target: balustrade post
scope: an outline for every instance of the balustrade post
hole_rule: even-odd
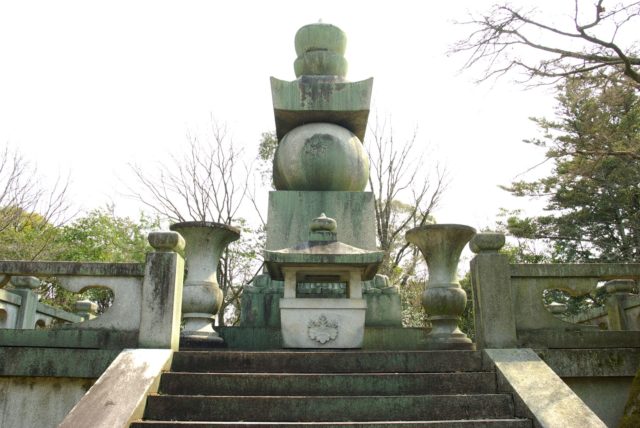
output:
[[[95,302],[88,300],[80,300],[75,303],[75,308],[76,314],[84,319],[84,321],[90,320],[96,318],[98,306]]]
[[[510,277],[510,270],[508,257],[498,252],[505,244],[505,236],[500,233],[477,233],[470,243],[470,248],[476,255],[471,262],[471,280],[473,292],[474,315],[475,321],[475,337],[477,349],[508,348],[515,348],[517,344],[516,328]]]
[[[40,286],[40,281],[38,278],[30,276],[12,276],[10,282],[15,288],[13,292],[21,297],[21,304],[17,314],[16,329],[34,329],[36,321],[36,313],[38,302],[37,296],[34,290]]]
[[[148,239],[154,250],[146,255],[145,273],[142,288],[142,302],[138,343],[140,348],[169,348],[177,351],[179,345],[180,328],[184,269],[184,260],[181,255],[176,252],[185,249],[185,241],[178,232],[151,232]]]
[[[605,283],[604,287],[607,293],[609,294],[606,300],[606,306],[608,318],[608,322],[609,330],[617,331],[628,330],[629,328],[624,306],[626,299],[630,296],[635,287],[635,280],[613,280]]]

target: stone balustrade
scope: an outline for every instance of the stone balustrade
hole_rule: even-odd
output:
[[[72,345],[82,347],[114,347],[165,348],[178,349],[184,261],[177,251],[184,249],[184,240],[177,232],[154,232],[149,235],[149,241],[155,250],[147,254],[146,263],[113,263],[0,261],[0,330],[0,345],[12,346],[56,346],[56,340],[67,346]],[[107,288],[114,293],[113,305],[100,316],[95,316],[95,304],[81,300],[77,305],[78,314],[72,314],[38,302],[35,290],[40,284],[40,278],[55,278],[64,289],[77,293],[97,287]],[[46,335],[25,330],[52,326]]]
[[[506,255],[500,254],[499,250],[505,244],[504,235],[496,233],[479,233],[471,242],[470,247],[476,254],[471,263],[471,277],[474,296],[474,307],[477,348],[504,348],[523,347],[546,348],[597,348],[640,347],[640,332],[638,328],[638,296],[632,293],[640,277],[640,264],[629,263],[593,264],[510,264]],[[585,295],[604,285],[608,294],[605,308],[597,309],[599,316],[606,314],[606,331],[576,316],[562,316],[566,309],[558,305],[545,306],[543,295],[546,290],[561,290],[573,296]]]

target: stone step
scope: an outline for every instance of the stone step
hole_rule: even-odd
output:
[[[431,428],[532,428],[531,420],[521,419],[477,419],[472,420],[432,421],[404,421],[400,422],[394,421],[359,422],[308,422],[304,423],[296,422],[198,422],[172,421],[139,421],[131,424],[130,428],[233,428],[237,427],[262,428],[286,427],[291,428],[306,428],[310,427],[319,428],[381,428],[385,427],[412,428],[424,427]]]
[[[489,372],[432,373],[370,373],[348,374],[284,374],[262,373],[241,374],[237,373],[188,373],[170,372],[162,375],[160,389],[161,394],[178,395],[252,395],[259,396],[278,395],[282,396],[299,395],[309,396],[324,395],[409,395],[432,394],[465,394],[496,393],[495,373]]]
[[[310,422],[374,421],[387,420],[406,421],[437,420],[509,419],[514,417],[514,409],[512,397],[506,394],[468,395],[418,395],[396,396],[316,396],[312,397],[294,396],[233,396],[156,395],[148,396],[144,420],[215,421]]]
[[[176,353],[173,358],[172,371],[189,372],[294,373],[416,373],[477,372],[482,370],[482,359],[480,351],[396,351],[392,352],[380,351],[264,351],[260,352],[236,351],[182,351]]]

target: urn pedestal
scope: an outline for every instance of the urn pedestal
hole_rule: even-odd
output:
[[[426,335],[425,346],[432,349],[473,349],[471,341],[458,327],[458,320],[463,313],[467,302],[466,292],[460,286],[457,276],[457,269],[460,255],[464,247],[475,234],[475,229],[469,226],[452,224],[434,224],[411,229],[406,234],[407,241],[417,246],[423,255],[428,266],[429,276],[425,290],[422,295],[422,303],[432,325],[432,330]]]
[[[181,336],[190,340],[220,343],[224,341],[212,327],[214,321],[223,301],[223,293],[219,286],[216,275],[220,258],[226,246],[240,237],[239,229],[225,224],[209,222],[183,222],[171,225],[170,229],[180,233],[186,241],[185,251],[186,277],[183,290],[182,313],[184,327]]]

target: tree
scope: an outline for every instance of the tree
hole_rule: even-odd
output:
[[[158,220],[141,215],[137,222],[127,217],[116,217],[112,205],[102,209],[96,209],[66,225],[57,228],[56,240],[51,244],[57,249],[53,260],[67,261],[100,262],[134,262],[143,263],[147,252],[151,250],[147,240],[148,233],[159,228]],[[89,290],[79,295],[67,291],[59,286],[54,277],[43,282],[40,289],[41,301],[64,309],[73,312],[75,302],[82,299],[88,299],[94,301],[98,304],[98,311],[102,312],[110,306],[113,300],[113,295],[110,290],[97,288]]]
[[[467,53],[469,56],[464,68],[485,65],[479,81],[501,76],[512,71],[523,71],[525,82],[536,82],[555,83],[564,78],[600,71],[605,76],[619,80],[623,77],[629,80],[636,88],[640,88],[640,59],[637,48],[637,19],[640,14],[640,1],[624,1],[610,5],[603,0],[599,0],[594,4],[579,0],[575,0],[570,19],[563,20],[565,15],[556,11],[541,11],[535,8],[527,10],[506,4],[496,5],[487,13],[472,17],[469,21],[462,23],[473,28],[470,35],[456,43],[451,49],[450,53]]]
[[[159,163],[159,175],[151,175],[138,166],[130,165],[143,191],[133,191],[133,197],[163,217],[173,222],[196,221],[208,221],[231,224],[244,200],[247,193],[248,173],[247,167],[241,171],[242,162],[241,158],[242,152],[237,150],[227,132],[227,127],[213,121],[211,128],[211,136],[203,142],[196,136],[187,134],[188,150],[181,159],[172,155],[170,164]]]
[[[535,217],[513,217],[508,220],[508,231],[518,237],[542,240],[551,246],[551,260],[562,262],[589,262],[640,261],[640,159],[637,155],[640,145],[640,98],[634,87],[626,82],[604,80],[590,76],[568,78],[560,88],[556,120],[534,119],[543,131],[543,137],[526,141],[547,149],[546,157],[555,164],[551,175],[531,182],[521,181],[513,183],[506,189],[516,196],[546,198],[548,214]]]
[[[417,134],[415,130],[411,137],[402,143],[396,141],[391,121],[376,118],[374,124],[370,129],[366,147],[369,155],[370,165],[369,187],[373,193],[376,218],[376,229],[379,248],[387,253],[380,272],[389,276],[393,280],[400,280],[403,286],[406,282],[408,277],[414,273],[416,265],[422,260],[417,249],[409,246],[404,237],[407,230],[414,227],[421,226],[434,221],[431,213],[438,204],[447,185],[446,172],[435,165],[430,176],[424,162],[423,154],[416,149]]]
[[[3,244],[0,248],[0,259],[19,259],[32,260],[46,258],[50,258],[54,251],[51,244],[57,232],[56,227],[65,222],[69,216],[69,204],[67,200],[67,192],[69,181],[58,178],[50,187],[43,185],[36,167],[26,160],[22,156],[17,150],[11,150],[7,145],[0,155],[0,239]]]
[[[202,142],[197,136],[188,135],[188,151],[181,157],[172,157],[170,164],[159,163],[158,168],[159,174],[149,174],[140,167],[132,165],[132,169],[138,180],[141,190],[133,190],[133,196],[163,218],[173,222],[196,221],[205,221],[216,222],[230,225],[235,222],[242,230],[241,238],[226,249],[221,257],[217,274],[218,283],[225,297],[217,316],[219,325],[223,325],[227,322],[234,323],[238,319],[240,308],[239,302],[242,285],[247,283],[251,278],[252,266],[260,263],[256,251],[250,251],[247,247],[255,238],[255,232],[239,214],[248,194],[249,168],[242,163],[242,151],[237,149],[225,126],[212,121],[211,135]]]

